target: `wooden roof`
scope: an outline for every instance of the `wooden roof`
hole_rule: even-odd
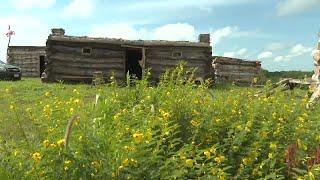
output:
[[[261,61],[255,61],[247,60],[236,58],[227,57],[219,56],[214,56],[212,57],[214,61],[214,62],[219,63],[228,62],[236,64],[247,63],[257,64],[261,64]]]
[[[139,46],[143,47],[158,46],[166,46],[185,47],[211,47],[209,43],[198,42],[180,41],[176,41],[156,40],[130,40],[111,38],[95,38],[84,36],[57,36],[51,35],[48,37],[48,41],[72,42],[77,43],[93,43],[110,44],[128,46]]]
[[[46,48],[46,46],[9,46],[9,49],[42,49]]]

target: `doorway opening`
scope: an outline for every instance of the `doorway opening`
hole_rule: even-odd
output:
[[[142,50],[140,49],[130,49],[126,50],[126,56],[125,71],[126,75],[128,72],[131,78],[136,78],[140,80],[142,79],[142,68],[139,62],[140,61],[142,61]]]
[[[39,76],[41,77],[43,72],[44,72],[46,67],[44,66],[46,66],[45,61],[45,56],[41,55],[39,58],[40,60],[40,64],[39,62],[40,66],[40,70],[39,68],[40,75]]]

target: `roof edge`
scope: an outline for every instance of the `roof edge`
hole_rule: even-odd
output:
[[[86,43],[97,43],[106,44],[125,45],[146,46],[178,46],[197,47],[211,47],[210,43],[198,42],[182,41],[178,41],[158,40],[131,40],[112,38],[96,38],[84,36],[57,36],[51,35],[48,37],[48,41],[60,41],[65,42]]]

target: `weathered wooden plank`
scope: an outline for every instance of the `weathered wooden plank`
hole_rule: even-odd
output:
[[[88,46],[90,47],[88,48],[92,48],[91,53],[92,54],[87,56],[90,57],[96,57],[100,58],[107,57],[115,57],[124,58],[125,56],[125,51],[123,50],[115,50],[96,48]],[[80,46],[73,47],[62,45],[53,45],[55,46],[51,46],[48,51],[54,52],[56,53],[75,54],[85,56],[87,55],[83,55],[82,50],[82,48],[85,48],[85,46]]]
[[[246,69],[251,70],[251,69],[255,70],[257,69],[261,69],[261,66],[254,66],[238,65],[225,65],[217,64],[213,64],[213,68],[216,69],[231,70],[229,71],[240,69]]]
[[[60,67],[56,67],[52,68],[48,68],[49,71],[58,74],[63,74],[79,76],[92,76],[95,71],[101,71],[105,74],[110,74],[108,73],[114,72],[116,74],[123,74],[124,76],[124,70],[122,69],[98,69],[100,68],[94,69],[86,69],[78,68]]]
[[[261,64],[256,62],[242,61],[222,61],[216,62],[218,61],[213,61],[213,64],[229,65],[237,65],[252,66],[261,66]]]
[[[146,61],[146,65],[155,66],[176,66],[180,63],[182,62],[186,62],[186,66],[188,67],[189,66],[206,66],[210,63],[208,63],[204,61],[190,61],[174,60],[170,60],[154,59],[147,59]]]
[[[95,63],[99,64],[104,63],[112,63],[123,62],[124,64],[125,59],[123,58],[111,58],[107,57],[103,58],[97,58],[84,56],[71,54],[55,53],[48,57],[48,62],[54,61],[57,60],[66,62],[79,63]]]
[[[48,66],[53,66],[57,68],[60,67],[66,67],[66,66],[71,68],[75,68],[88,69],[86,68],[95,69],[114,69],[112,68],[119,69],[123,69],[125,68],[124,63],[120,62],[112,63],[77,63],[69,62],[59,61],[55,61],[50,65]]]

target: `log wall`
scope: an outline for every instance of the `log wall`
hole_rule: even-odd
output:
[[[246,61],[239,59],[234,58],[222,57],[215,56],[213,59],[212,65],[216,79],[217,83],[228,83],[233,82],[241,84],[251,84],[253,79],[256,77],[259,77],[261,70],[261,62],[257,61]]]
[[[45,47],[39,46],[10,46],[8,50],[7,56],[7,60],[8,64],[14,65],[20,67],[22,71],[22,76],[25,77],[40,77],[40,56],[45,56]]]
[[[47,60],[48,62],[46,70],[47,77],[49,81],[57,81],[61,80],[66,81],[91,81],[93,76],[94,72],[101,71],[103,74],[104,78],[109,78],[113,73],[116,79],[123,79],[125,76],[124,70],[125,62],[125,51],[119,46],[92,44],[82,43],[78,43],[47,41]],[[83,54],[83,48],[91,48],[91,54]]]
[[[167,69],[171,69],[175,67],[179,62],[184,61],[186,62],[186,68],[196,68],[196,77],[206,78],[210,77],[211,70],[210,65],[211,67],[211,47],[151,47],[146,50],[146,68],[151,68],[151,79],[158,79]]]
[[[114,73],[116,79],[124,80],[126,75],[125,71],[126,51],[129,47],[119,44],[114,44],[78,42],[56,41],[48,39],[47,44],[47,65],[46,72],[48,81],[53,81],[62,80],[66,81],[70,80],[79,81],[92,80],[93,74],[96,71],[101,71],[106,79],[109,77],[111,73]],[[211,47],[187,47],[165,46],[145,46],[140,49],[145,48],[145,68],[151,68],[152,80],[156,80],[169,68],[174,68],[180,61],[187,61],[187,67],[193,68],[197,68],[197,76],[202,77],[207,77],[210,75],[211,67]],[[83,54],[83,48],[91,48],[91,54],[87,55]]]

